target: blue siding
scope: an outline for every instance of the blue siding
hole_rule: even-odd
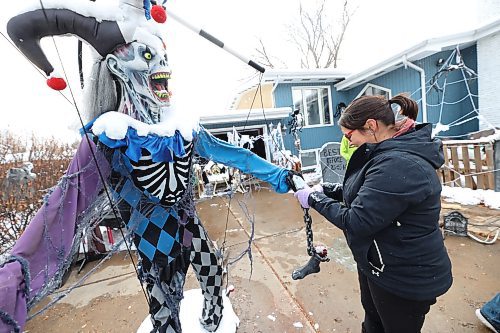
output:
[[[426,75],[427,121],[435,124],[439,122],[445,125],[458,119],[465,120],[470,119],[477,115],[473,110],[477,108],[478,102],[477,96],[478,92],[477,80],[468,80],[469,87],[473,99],[467,98],[468,92],[461,71],[457,70],[448,73],[444,100],[443,92],[430,88],[430,81],[440,67],[436,65],[439,58],[445,60],[451,55],[452,51],[443,51],[413,63],[424,69]],[[402,93],[408,93],[414,100],[418,101],[420,110],[417,121],[422,121],[422,95],[419,72],[409,67],[402,67],[347,91],[347,99],[350,103],[368,83],[390,89],[392,96]],[[457,126],[451,127],[449,131],[439,133],[440,136],[457,136],[479,130],[478,120],[474,119]],[[460,51],[466,66],[477,72],[477,56],[475,45]],[[445,75],[437,82],[443,87]]]
[[[429,83],[433,75],[440,69],[436,65],[439,58],[446,60],[453,51],[448,51],[435,54],[415,63],[417,65],[425,69],[427,84],[427,107],[428,121],[434,123],[450,124],[453,121],[461,118],[466,119],[474,118],[477,114],[473,111],[478,105],[478,80],[466,80],[472,95],[472,102],[468,95],[467,86],[460,70],[449,72],[446,78],[448,83],[445,91],[443,100],[443,93],[435,89],[429,89]],[[439,133],[440,136],[457,136],[479,130],[479,121],[475,119],[458,126],[451,127],[449,131]],[[477,72],[477,54],[476,45],[475,45],[460,51],[466,66]],[[445,76],[442,76],[438,82],[442,88]],[[441,102],[444,102],[441,113]],[[456,59],[453,59],[453,65]]]
[[[365,88],[368,83],[391,90],[391,96],[394,96],[400,93],[408,93],[414,100],[421,100],[420,85],[420,73],[413,69],[402,67],[368,82],[360,85],[348,91],[349,101],[350,102],[358,96],[361,91]],[[420,103],[418,107],[422,107]],[[421,113],[419,117],[421,121]]]
[[[452,84],[447,85],[444,100],[442,92],[430,88],[429,82],[440,67],[436,65],[439,58],[446,60],[453,51],[445,51],[437,53],[419,61],[415,61],[414,64],[424,69],[426,74],[427,106],[427,116],[429,122],[436,123],[449,124],[458,119],[469,119],[475,116],[473,103],[477,108],[478,101],[477,97],[478,91],[477,80],[469,80],[470,91],[473,95],[472,100],[467,97],[467,88],[463,80],[461,71],[453,71],[448,73],[447,82]],[[375,79],[346,91],[338,92],[332,84],[318,82],[312,83],[291,83],[279,84],[274,91],[275,107],[293,107],[292,87],[317,86],[330,86],[332,105],[334,114],[338,104],[342,102],[348,105],[368,83],[390,89],[392,96],[402,93],[407,93],[419,103],[420,110],[422,110],[422,94],[420,80],[420,73],[412,68],[404,66],[385,74]],[[327,142],[339,142],[342,135],[337,122],[339,118],[335,118],[333,125],[318,127],[303,128],[300,133],[302,149],[306,150],[319,148]],[[449,131],[439,133],[440,136],[457,136],[478,130],[478,120],[476,119],[453,127]],[[461,51],[465,63],[468,67],[477,72],[477,53],[475,45]],[[215,125],[205,125],[207,129],[228,128],[235,126],[244,126],[244,122],[238,123],[223,123]],[[284,138],[286,148],[297,154],[294,144],[294,139],[292,135],[287,133]],[[246,126],[267,125],[264,121],[249,121]],[[282,124],[288,125],[290,118],[281,119]],[[422,112],[419,112],[418,121],[422,121]],[[441,112],[440,103],[444,101]],[[439,82],[442,86],[444,77]]]

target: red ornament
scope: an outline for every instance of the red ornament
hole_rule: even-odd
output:
[[[47,85],[51,88],[58,91],[63,90],[68,86],[63,78],[55,77],[49,77],[51,78],[47,79]]]
[[[154,5],[151,9],[151,15],[156,22],[161,23],[165,23],[167,18],[167,15],[165,10],[162,6],[158,5]]]

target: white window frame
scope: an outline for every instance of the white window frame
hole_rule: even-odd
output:
[[[325,86],[296,86],[292,87],[292,104],[293,102],[293,90],[302,90],[307,89],[311,90],[315,89],[318,90],[318,97],[319,95],[319,90],[327,88],[328,92],[328,101],[329,111],[331,122],[330,124],[324,124],[324,115],[320,114],[320,124],[308,125],[308,120],[305,114],[303,114],[304,124],[304,128],[310,128],[330,126],[335,126],[335,121],[333,117],[332,98],[331,87],[327,85]],[[302,102],[305,108],[306,104],[307,106],[305,98],[303,93],[302,95]]]
[[[358,98],[364,95],[364,92],[369,88],[373,88],[381,90],[387,92],[389,95],[389,99],[392,98],[392,90],[388,88],[380,86],[370,83],[369,83],[364,86],[364,87],[356,97],[357,98]]]
[[[301,152],[299,154],[300,159],[303,171],[313,170],[319,165],[320,161],[319,153],[319,149],[309,149],[307,150],[301,150]],[[315,153],[316,163],[315,165],[307,166],[309,167],[304,167],[304,164],[302,160],[302,154],[305,153],[310,153],[313,152]]]

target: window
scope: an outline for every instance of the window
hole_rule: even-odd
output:
[[[391,90],[387,88],[382,87],[371,84],[367,84],[360,93],[357,97],[366,96],[381,95],[385,97],[386,99],[390,99],[391,97]]]
[[[318,150],[308,150],[300,152],[300,155],[302,170],[306,171],[308,170],[315,169],[315,167],[319,164],[318,161]]]
[[[292,94],[294,109],[299,109],[304,118],[304,126],[324,125],[328,125],[332,124],[331,102],[330,97],[330,91],[329,87],[302,87],[298,88],[292,88]]]

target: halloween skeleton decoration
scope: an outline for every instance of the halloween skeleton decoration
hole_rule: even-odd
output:
[[[42,1],[43,6],[20,14],[9,21],[8,30],[11,39],[27,57],[49,77],[49,86],[59,89],[64,86],[40,47],[39,38],[57,35],[74,35],[89,43],[97,54],[87,89],[87,116],[90,121],[85,127],[85,136],[65,176],[44,200],[44,204],[5,262],[0,264],[0,280],[5,287],[0,287],[0,325],[21,330],[25,324],[27,311],[43,297],[59,285],[61,274],[70,265],[71,257],[78,249],[81,231],[96,225],[100,218],[112,212],[129,230],[140,257],[139,276],[145,285],[154,332],[180,332],[179,307],[186,273],[190,263],[197,275],[204,297],[201,325],[209,332],[216,331],[223,314],[223,293],[221,260],[195,212],[192,190],[192,160],[195,153],[207,159],[233,167],[270,183],[277,192],[283,193],[289,190],[286,179],[290,171],[275,166],[246,150],[216,139],[202,127],[181,122],[170,102],[169,80],[171,73],[159,24],[147,19],[149,12],[148,0],[121,0],[115,19],[99,16],[99,4],[82,0],[68,1],[65,8]],[[28,245],[36,238],[41,249]]]

